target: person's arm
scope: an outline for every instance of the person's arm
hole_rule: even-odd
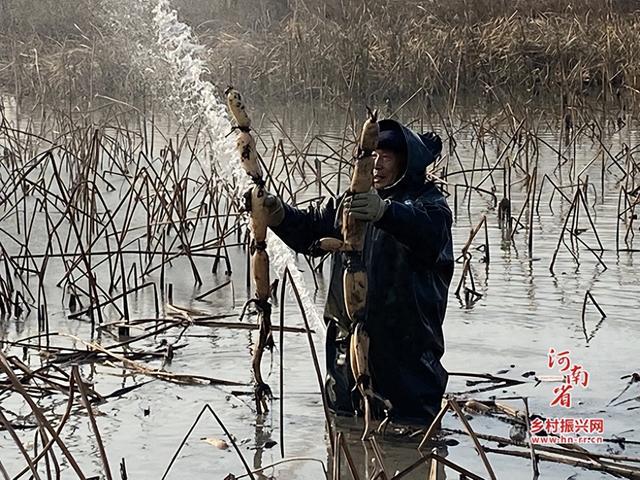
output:
[[[340,237],[339,231],[334,227],[334,223],[336,211],[335,200],[332,198],[319,207],[309,206],[306,211],[284,204],[284,218],[278,226],[271,227],[273,231],[279,237],[291,248],[298,253],[311,254],[311,248],[314,242],[325,237]]]
[[[452,215],[444,197],[430,198],[425,196],[406,203],[394,201],[388,201],[383,216],[373,225],[393,236],[396,240],[405,246],[417,257],[429,263],[435,263],[440,255],[450,242],[451,236]]]

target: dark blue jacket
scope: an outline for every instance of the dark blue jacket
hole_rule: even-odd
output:
[[[363,257],[368,273],[368,307],[365,325],[370,337],[370,368],[374,390],[393,404],[392,419],[427,422],[438,412],[448,377],[440,361],[445,349],[442,328],[454,263],[451,235],[452,214],[444,197],[434,183],[425,181],[425,169],[435,158],[418,135],[393,120],[381,120],[380,129],[402,129],[406,143],[407,167],[402,178],[393,185],[377,192],[390,203],[382,218],[367,229]],[[328,395],[332,409],[341,413],[352,413],[358,409],[357,395],[351,391],[354,384],[349,366],[348,339],[350,324],[343,300],[343,254],[335,253],[332,259],[332,270],[324,316],[328,328],[326,350]],[[323,237],[340,238],[341,203],[344,196],[337,203],[332,199],[320,208],[310,207],[306,212],[285,204],[285,219],[274,231],[289,246],[297,252],[315,255],[322,254],[313,248],[314,242]]]

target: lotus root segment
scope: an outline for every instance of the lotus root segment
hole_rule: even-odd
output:
[[[379,130],[379,126],[377,122],[377,110],[372,112],[368,108],[369,116],[365,122],[362,129],[359,145],[361,151],[367,156],[377,148]]]
[[[354,170],[352,177],[350,190],[354,193],[364,193],[370,191],[373,184],[373,172],[375,161],[374,155],[368,155],[356,160]]]
[[[357,322],[363,319],[365,310],[367,293],[367,274],[365,269],[351,266],[345,269],[343,277],[344,300],[348,315],[352,321]]]
[[[336,238],[330,237],[327,237],[320,239],[319,244],[320,248],[325,251],[330,252],[336,252],[342,250],[344,243],[342,240]]]
[[[364,440],[368,437],[370,429],[370,419],[371,415],[370,408],[370,397],[374,395],[371,385],[368,359],[369,345],[369,337],[361,322],[356,324],[350,340],[350,361],[352,373],[357,387],[363,398],[365,427],[363,432],[362,439]]]
[[[258,300],[265,301],[269,300],[270,294],[269,261],[269,258],[266,250],[256,248],[253,253],[251,259],[251,263],[256,291],[256,296]]]
[[[353,251],[358,252],[363,250],[364,246],[364,240],[366,229],[366,222],[352,218],[348,215],[348,211],[345,209],[342,214],[342,232],[344,240],[344,245],[343,250],[348,251]]]
[[[369,387],[369,365],[368,361],[369,343],[369,337],[361,323],[356,325],[350,341],[350,360],[352,372],[356,381],[357,385],[365,390]]]
[[[260,243],[265,242],[266,238],[268,217],[268,213],[264,203],[266,196],[266,192],[263,186],[255,185],[252,190],[251,195],[251,226],[255,242]]]
[[[246,110],[245,105],[239,92],[232,87],[229,87],[226,91],[227,104],[237,124],[238,128],[243,129],[249,129],[251,125],[251,121]]]
[[[241,165],[243,169],[255,182],[262,178],[262,171],[258,159],[255,141],[251,133],[243,131],[237,136],[236,147],[241,159]]]

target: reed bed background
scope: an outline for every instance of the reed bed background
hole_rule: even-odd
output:
[[[555,100],[559,94],[597,97],[604,94],[614,100],[624,94],[635,100],[638,89],[640,65],[637,55],[640,39],[640,2],[636,0],[570,2],[565,0],[527,1],[479,1],[457,0],[360,2],[287,0],[233,1],[180,0],[173,3],[206,48],[211,80],[221,86],[231,82],[254,99],[311,100],[327,103],[353,98],[365,102],[398,101],[420,88],[434,95],[465,93],[470,100],[493,99],[516,95],[524,101],[534,99]],[[52,2],[45,1],[5,0],[0,3],[0,88],[24,96],[52,97],[80,102],[102,95],[138,102],[146,92],[145,79],[135,69],[135,60],[151,32],[114,20],[109,11],[125,7],[121,0],[106,2],[92,0]],[[150,17],[150,7],[142,2],[126,6],[132,16]]]

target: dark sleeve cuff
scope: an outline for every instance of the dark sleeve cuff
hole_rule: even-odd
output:
[[[394,211],[395,209],[394,204],[398,203],[386,198],[384,201],[387,205],[386,206],[385,211],[382,216],[378,221],[374,223],[374,226],[383,230],[392,229],[396,221],[394,218]]]

